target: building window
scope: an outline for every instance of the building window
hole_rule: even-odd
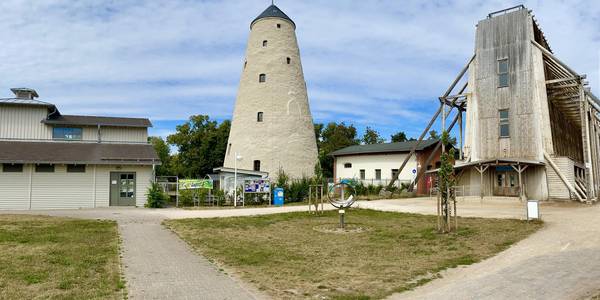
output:
[[[254,160],[253,165],[253,170],[256,171],[260,171],[260,164],[261,164],[260,160]]]
[[[264,47],[267,47],[268,41],[266,40],[265,39],[262,43],[263,48]]]
[[[257,115],[257,122],[263,122],[263,112],[258,112]]]
[[[281,28],[281,24],[278,23],[277,26],[277,28]]]
[[[70,164],[68,165],[67,166],[67,172],[70,173],[85,173],[86,169],[86,166],[84,165],[78,165]]]
[[[499,129],[500,137],[509,137],[510,133],[509,126],[509,113],[508,109],[503,109],[505,110],[499,110]]]
[[[291,63],[291,59],[292,58],[288,57],[286,59],[287,64],[289,65]]]
[[[53,130],[53,139],[60,140],[81,140],[82,138],[82,128],[70,127],[54,127]]]
[[[508,87],[509,85],[509,61],[506,57],[506,59],[502,59],[498,60],[498,87]]]
[[[394,178],[398,173],[398,169],[391,169],[391,175],[392,177],[390,178]]]
[[[381,180],[381,169],[375,169],[375,179],[377,180]]]
[[[54,165],[48,164],[39,164],[35,166],[35,172],[42,173],[53,173],[55,170]]]
[[[245,61],[244,64],[244,70],[247,66],[247,61]]]
[[[344,168],[352,168],[352,164],[350,163],[345,163],[344,166]]]
[[[264,83],[262,82],[266,82],[266,74],[260,74],[259,77],[259,82]]]
[[[3,172],[23,172],[23,164],[9,164],[5,163],[4,165],[3,163]]]
[[[230,143],[228,144],[227,155],[230,155],[231,151],[232,144]]]
[[[360,178],[361,180],[365,180],[366,176],[365,171],[366,170],[362,169],[360,171]]]

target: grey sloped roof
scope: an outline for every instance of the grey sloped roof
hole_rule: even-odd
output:
[[[160,164],[160,161],[152,145],[148,144],[118,144],[96,143],[64,142],[33,142],[11,141],[0,141],[0,163],[42,163],[65,164],[116,164],[143,165]]]
[[[50,107],[54,107],[54,105],[50,103],[32,99],[14,98],[0,98],[0,104],[4,104],[23,105],[34,105]]]
[[[114,117],[91,116],[71,115],[61,115],[57,117],[41,121],[46,124],[65,125],[98,126],[96,125],[105,126],[130,127],[152,127],[150,120],[146,118],[136,118]]]
[[[250,26],[252,29],[252,25],[257,21],[264,18],[273,17],[280,18],[288,21],[292,23],[295,29],[296,26],[292,19],[288,16],[280,9],[275,5],[273,5],[275,4],[271,5],[257,17],[253,20]]]
[[[328,155],[335,156],[351,155],[362,154],[389,153],[410,152],[413,147],[418,141],[405,141],[407,142],[387,143],[378,144],[362,145],[357,145],[349,146],[345,148],[335,151]],[[431,139],[427,140],[423,140],[416,149],[418,151],[428,148],[434,145],[440,141],[437,139]]]

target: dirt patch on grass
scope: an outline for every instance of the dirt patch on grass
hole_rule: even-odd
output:
[[[382,298],[395,292],[407,290],[436,278],[439,271],[460,265],[468,265],[494,255],[539,229],[543,224],[516,220],[465,218],[459,219],[459,229],[456,233],[443,235],[435,231],[436,216],[353,209],[348,212],[346,221],[371,230],[349,234],[335,234],[313,230],[322,226],[329,226],[338,222],[337,211],[325,212],[321,217],[302,212],[260,216],[204,219],[169,220],[164,223],[205,256],[236,271],[245,279],[278,299],[369,299]]]
[[[24,215],[0,215],[0,299],[31,299],[35,298],[52,299],[122,299],[124,294],[124,285],[120,277],[118,232],[116,221],[99,221]]]

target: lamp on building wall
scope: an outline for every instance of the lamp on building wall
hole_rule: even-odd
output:
[[[237,205],[237,161],[242,160],[242,156],[240,155],[236,152],[235,154],[234,167],[234,207],[238,206]]]

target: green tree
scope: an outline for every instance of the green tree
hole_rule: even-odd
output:
[[[173,170],[177,175],[187,177],[202,177],[211,172],[213,168],[222,166],[227,147],[227,143],[230,127],[230,121],[226,120],[220,123],[213,121],[206,115],[193,115],[185,124],[176,126],[176,133],[171,135],[167,138],[168,143],[178,148],[178,154],[172,158]]]
[[[383,143],[386,141],[384,139],[380,137],[379,133],[375,130],[368,126],[367,126],[364,134],[362,138],[362,142],[365,144],[378,144]]]
[[[153,146],[162,164],[155,169],[156,176],[163,176],[170,175],[171,169],[171,158],[169,145],[160,137],[152,136],[147,139]]]
[[[445,145],[451,145],[455,147],[457,145],[457,141],[456,137],[450,137],[448,134],[447,144]],[[441,139],[442,137],[438,134],[436,130],[432,130],[428,133],[430,134],[430,139]]]
[[[439,139],[441,138],[439,134],[438,134],[436,130],[431,130],[430,132],[429,130],[429,135],[430,135],[429,139]]]
[[[401,131],[400,131],[392,135],[391,136],[391,142],[403,142],[407,141],[407,138],[405,132]]]
[[[452,160],[455,154],[454,148],[450,148],[450,150],[442,153],[440,159],[440,167],[438,171],[438,184],[440,199],[439,217],[441,217],[441,227],[437,228],[439,232],[445,233],[449,232],[451,229],[450,223],[451,207],[450,201],[454,198],[453,189],[456,182]],[[443,144],[449,144],[449,136],[447,131],[443,131],[441,138]]]
[[[333,177],[333,159],[329,154],[332,152],[351,145],[356,145],[360,143],[359,139],[357,139],[357,129],[352,125],[347,125],[343,122],[340,123],[330,122],[326,126],[320,125],[319,136],[318,140],[319,162],[322,169],[322,176],[325,178],[329,178]],[[317,126],[315,126],[315,130],[317,130]]]

